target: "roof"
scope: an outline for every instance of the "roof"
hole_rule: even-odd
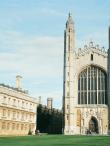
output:
[[[104,56],[105,57],[109,56],[108,55],[107,50],[103,47],[98,46],[100,45],[93,43],[95,42],[89,42],[89,44],[88,45],[84,45],[84,48],[83,49],[79,48],[77,53],[76,54],[77,57],[83,56],[88,53],[91,52],[99,54]]]

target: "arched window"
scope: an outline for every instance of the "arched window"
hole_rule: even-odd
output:
[[[88,66],[87,68],[82,71],[79,75],[78,84],[78,104],[107,104],[107,76],[105,72],[106,71],[104,71],[98,67],[94,66]]]

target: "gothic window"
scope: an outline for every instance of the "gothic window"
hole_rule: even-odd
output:
[[[91,61],[93,61],[93,54],[91,54]]]
[[[101,69],[97,67],[93,66],[90,66],[88,67],[82,71],[79,75],[78,86],[78,104],[107,104],[107,76],[105,72]]]

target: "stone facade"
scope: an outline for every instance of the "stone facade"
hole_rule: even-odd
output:
[[[64,74],[63,95],[63,100],[64,122],[64,134],[70,135],[77,134],[86,134],[87,132],[88,131],[93,133],[102,134],[108,134],[109,124],[108,119],[109,100],[109,95],[108,94],[110,90],[109,87],[110,82],[106,82],[110,80],[110,77],[108,77],[110,68],[109,62],[107,67],[107,63],[110,58],[108,54],[110,54],[105,51],[104,47],[100,47],[99,45],[95,45],[92,41],[82,49],[81,48],[76,50],[75,45],[75,32],[74,23],[71,16],[70,13],[68,19],[66,23],[66,28],[64,34]]]
[[[36,125],[36,114],[37,104],[36,99],[33,98],[28,95],[27,91],[24,91],[20,88],[15,88],[2,84],[0,84],[0,135],[26,135],[30,132],[34,134],[35,133]]]

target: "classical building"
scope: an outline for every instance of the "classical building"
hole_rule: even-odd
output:
[[[20,79],[21,81],[21,76],[17,76],[16,79],[16,88],[12,87],[2,84],[0,84],[0,135],[25,135],[33,133],[33,134],[35,133],[36,125],[36,114],[37,104],[36,99],[33,98],[29,96],[28,92],[21,89],[21,85]]]
[[[97,45],[92,42],[91,42],[87,45],[85,45],[83,49],[76,49],[75,46],[75,32],[74,23],[72,19],[72,17],[69,13],[68,19],[66,23],[66,28],[64,32],[64,73],[63,94],[63,98],[64,120],[64,134],[72,134],[70,135],[79,134],[86,134],[87,132],[91,133],[104,134],[108,134],[108,133],[110,126],[110,116],[109,118],[110,112],[110,27],[109,30],[109,47],[108,51],[98,45]]]

